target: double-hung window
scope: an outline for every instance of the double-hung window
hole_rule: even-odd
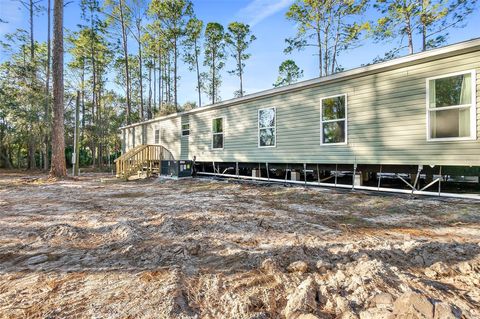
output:
[[[346,94],[322,98],[321,100],[320,125],[321,145],[326,144],[330,145],[339,144],[346,144],[347,140],[347,98]]]
[[[476,138],[476,96],[475,91],[476,87],[475,80],[476,75],[474,70],[442,76],[427,79],[427,140],[467,140]]]
[[[265,108],[258,111],[258,147],[276,147],[276,110],[274,106],[269,108]]]
[[[182,124],[182,137],[189,136],[190,134],[190,127],[189,123],[185,124]]]
[[[160,131],[159,129],[155,129],[155,133],[154,131],[155,137],[154,135],[155,144],[159,144],[160,142]]]
[[[223,149],[224,145],[224,119],[222,118],[216,118],[212,120],[212,149]]]

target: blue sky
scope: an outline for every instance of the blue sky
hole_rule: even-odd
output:
[[[318,72],[317,60],[311,51],[295,52],[287,56],[283,52],[285,45],[285,38],[293,36],[295,32],[295,24],[285,19],[285,13],[294,0],[193,0],[196,16],[206,22],[221,22],[224,26],[233,21],[239,21],[250,24],[251,28],[257,39],[252,45],[250,51],[252,57],[246,63],[244,86],[247,93],[252,93],[271,88],[278,75],[278,67],[282,61],[289,58],[295,60],[304,71],[304,80],[316,77]],[[353,68],[372,61],[377,55],[381,56],[394,45],[390,43],[375,43],[371,40],[366,40],[362,46],[353,50],[343,53],[340,58],[341,65],[346,69]],[[0,18],[9,22],[8,24],[0,24],[0,40],[6,33],[13,32],[16,28],[28,28],[28,15],[25,9],[20,7],[18,1],[6,0],[0,0]],[[465,28],[451,30],[448,43],[459,42],[480,36],[480,13],[477,7],[476,12],[469,17]],[[196,101],[195,86],[195,75],[186,70],[183,66],[180,70],[179,102]],[[222,73],[223,83],[220,91],[223,101],[233,97],[233,92],[238,89],[238,78],[228,74],[227,70],[234,69],[231,58]],[[75,30],[80,20],[79,0],[74,0],[65,7],[65,28]],[[40,14],[35,19],[36,39],[43,42],[46,38],[46,19],[45,14]],[[375,10],[369,9],[365,15],[365,19],[374,20],[377,16]],[[9,58],[2,52],[2,60]],[[46,6],[46,0],[42,0],[41,5]],[[135,52],[135,47],[132,41],[132,51]]]

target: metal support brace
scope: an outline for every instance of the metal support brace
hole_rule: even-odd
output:
[[[357,165],[355,162],[354,167],[353,173],[352,184],[352,190],[356,189],[355,188],[355,181],[356,175]]]
[[[397,178],[398,178],[411,188],[412,192],[413,195],[414,193],[417,189],[416,187],[418,182],[420,173],[423,169],[423,166],[419,164],[415,180],[413,185],[408,182],[397,173],[395,174]],[[427,187],[428,187],[432,185],[432,183],[426,186]],[[436,182],[435,180],[433,183]]]
[[[429,188],[429,187],[433,185],[437,182],[438,182],[438,196],[442,195],[441,194],[441,188],[442,172],[442,168],[440,165],[439,172],[439,177],[431,182],[427,185],[423,187],[423,188],[419,190],[422,191]]]
[[[377,190],[379,190],[381,185],[382,169],[382,165],[380,165],[380,169],[378,181]]]
[[[426,189],[433,185],[438,181],[439,182],[441,178],[438,178],[434,180],[425,186],[421,189],[419,190],[422,191]]]
[[[230,170],[233,170],[235,168],[233,167],[227,167],[227,169],[226,167],[222,173],[223,174],[224,174]],[[219,168],[220,170],[220,167]]]
[[[304,163],[304,177],[305,187],[307,182],[307,178],[306,165],[308,164]]]
[[[338,170],[338,164],[336,164],[335,173],[335,188],[337,186],[337,182]]]
[[[396,177],[397,177],[401,180],[412,189],[412,194],[415,189],[415,187],[411,184],[408,182],[397,173],[396,172]]]
[[[331,178],[335,177],[335,175],[331,175],[323,179],[319,179],[318,181],[319,183],[324,182],[331,179]]]
[[[439,175],[440,175],[438,187],[438,196],[441,196],[441,184],[443,176],[442,175],[442,166],[440,166],[439,169]]]
[[[417,173],[414,184],[412,190],[412,194],[413,194],[417,187],[418,179],[419,181],[420,172],[422,171],[423,167],[424,166],[420,165],[418,167]]]
[[[317,165],[317,178],[319,184],[321,182],[319,169],[319,165],[317,163],[316,167]]]
[[[239,164],[237,161],[236,164],[235,172],[238,178],[239,174]]]

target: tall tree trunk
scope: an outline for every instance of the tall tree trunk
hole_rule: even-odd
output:
[[[28,169],[35,169],[36,167],[36,160],[35,156],[36,152],[35,145],[35,139],[33,135],[30,135],[30,136],[28,140],[28,161],[29,159],[28,165]]]
[[[12,165],[8,155],[7,149],[2,147],[0,147],[0,167],[11,169],[12,169]]]
[[[414,53],[413,42],[413,36],[411,31],[408,31],[408,40],[409,54],[413,54]]]
[[[161,69],[161,74],[159,78],[159,90],[160,90],[159,94],[159,110],[163,109],[163,104],[166,104],[168,101],[168,89],[169,83],[167,71],[167,65],[168,57],[163,55],[162,59],[163,63],[161,65],[160,63]]]
[[[170,105],[171,102],[171,84],[172,86],[171,79],[171,55],[169,51],[168,55],[167,72],[167,100]]]
[[[427,49],[426,32],[426,26],[424,25],[422,25],[422,51],[426,51]]]
[[[427,47],[427,39],[426,41],[427,35],[427,21],[426,8],[428,4],[427,5],[426,0],[423,0],[422,3],[422,13],[420,21],[421,25],[422,37],[422,51],[426,51]]]
[[[159,69],[158,78],[158,110],[160,111],[162,108],[162,101],[163,103],[162,94],[162,80],[163,82],[162,75],[162,54],[161,45],[159,42],[158,55],[158,71]]]
[[[92,139],[91,146],[90,145],[91,149],[92,165],[92,167],[95,167],[96,165],[96,148],[94,139]]]
[[[21,158],[21,153],[22,147],[21,143],[18,143],[18,145],[16,155],[16,169],[21,168],[22,163]]]
[[[177,52],[177,40],[175,36],[174,43],[174,58],[174,77],[173,81],[174,85],[174,101],[175,109],[178,113],[177,88],[177,57],[178,59]]]
[[[44,160],[44,169],[46,172],[49,168],[49,158],[48,154],[49,150],[49,121],[50,99],[50,71],[51,49],[51,39],[50,35],[51,31],[51,0],[48,0],[47,9],[47,61],[46,80],[46,84],[45,89],[46,93],[45,114],[45,130],[44,144],[45,148],[44,155],[45,153]]]
[[[153,56],[153,109],[155,109],[156,103],[156,93],[157,83],[156,78],[157,74],[156,69],[156,62],[155,53]]]
[[[82,109],[81,136],[80,140],[83,141],[85,132],[85,57],[83,57],[82,60],[82,64],[81,83],[81,99]]]
[[[101,96],[102,90],[102,83],[101,74],[99,74],[99,83],[97,101],[98,101],[97,118],[98,134],[97,138],[98,142],[97,144],[98,152],[98,165],[101,169],[102,168],[104,163],[103,158],[103,126],[104,128],[102,113],[102,94]]]
[[[414,53],[413,40],[413,32],[411,22],[411,18],[408,14],[406,18],[407,21],[406,30],[405,30],[407,34],[408,42],[409,54],[413,54]]]
[[[194,42],[195,48],[195,58],[197,77],[197,85],[198,95],[199,107],[203,106],[202,105],[201,100],[201,81],[199,65],[198,48],[197,44],[197,40],[195,38],[195,44]]]
[[[123,47],[125,62],[126,87],[126,93],[127,111],[126,109],[127,124],[131,124],[131,106],[130,91],[131,87],[130,86],[129,63],[128,51],[127,34],[124,18],[123,6],[124,6],[123,0],[120,0],[119,3],[120,14],[120,18],[122,33],[122,37]]]
[[[237,55],[237,63],[239,72],[240,88],[239,96],[242,97],[243,95],[243,72],[242,65],[241,52],[242,51],[238,50]]]
[[[29,0],[29,9],[30,21],[29,19],[30,27],[30,65],[31,79],[30,90],[31,94],[29,98],[30,98],[31,111],[34,112],[34,103],[35,97],[33,96],[34,88],[36,73],[35,53],[34,32],[34,23],[33,19],[34,9],[34,5],[33,0]],[[28,134],[29,134],[28,143],[28,169],[36,169],[35,152],[35,134],[31,128]]]
[[[319,31],[319,27],[317,24],[317,28],[318,28],[316,32],[317,38],[318,51],[319,63],[319,77],[321,77],[323,76],[322,67],[322,46],[320,30]]]
[[[421,13],[422,11],[420,18],[421,27],[422,43],[422,51],[426,51],[427,47],[427,39],[426,41],[427,35],[427,27],[426,29],[427,21],[426,8],[428,5],[427,0],[422,0],[421,3]]]
[[[62,177],[66,176],[66,165],[64,149],[65,149],[64,132],[64,93],[63,70],[63,0],[54,0],[54,29],[53,52],[53,117],[52,140],[52,163],[50,172],[50,176],[55,177]]]
[[[215,56],[216,58],[215,50],[211,50],[213,51],[212,54],[212,104],[215,104],[216,96],[216,79]]]
[[[335,69],[337,53],[338,45],[340,38],[340,23],[341,19],[339,17],[337,20],[336,35],[333,50],[332,55],[331,74],[333,74],[335,73]]]
[[[96,66],[95,47],[94,43],[95,39],[94,28],[95,27],[94,22],[93,8],[91,8],[90,15],[91,24],[90,37],[90,55],[92,66],[92,107],[91,114],[92,112],[91,122],[93,131],[95,131],[95,117],[97,105],[96,94],[96,73],[97,71]],[[92,142],[92,164],[95,168],[95,142],[93,137]]]
[[[5,146],[3,143],[4,141],[6,125],[4,117],[0,118],[0,167],[4,168],[8,168],[11,169],[12,167],[10,159],[8,155],[8,150],[9,146]]]
[[[329,54],[328,40],[328,36],[325,36],[324,39],[324,75],[327,76],[329,75],[329,57],[328,52]],[[324,33],[326,35],[330,34],[329,33],[329,27],[327,26]]]
[[[148,82],[149,80],[148,87],[149,89],[148,94],[148,98],[147,115],[147,119],[151,119],[152,117],[152,68],[150,64],[149,65],[149,73]]]
[[[30,26],[30,51],[32,67],[32,73],[33,71],[34,61],[35,55],[34,36],[34,28],[33,21],[34,7],[33,0],[30,0],[29,3]]]
[[[144,120],[145,117],[144,112],[143,90],[143,68],[142,53],[141,32],[141,27],[138,23],[137,25],[138,33],[138,42],[139,62],[139,75],[140,95],[140,120]]]
[[[160,108],[158,109],[162,109],[163,104],[168,102],[168,85],[167,68],[167,64],[165,60],[167,58],[164,56],[162,60],[163,60],[163,64],[161,66],[161,74],[160,78],[162,82],[163,83],[159,83],[159,87],[161,96],[158,99],[162,101],[162,105],[158,107]]]
[[[27,67],[26,49],[27,51],[26,45],[22,45],[22,53],[23,69],[25,70],[29,69]],[[20,154],[21,153],[17,152],[17,166],[20,167]],[[27,125],[28,129],[26,135],[29,140],[30,136],[28,132],[31,131],[30,124],[29,122]],[[25,73],[23,76],[23,80],[24,80],[26,84],[27,81],[27,76]],[[29,168],[30,162],[29,158],[28,157],[27,164],[27,168]],[[23,147],[22,143],[18,143],[18,145],[20,149]],[[27,145],[27,150],[28,148],[28,143]],[[23,134],[23,129],[22,132]]]
[[[168,59],[169,59],[168,55],[167,55],[163,57],[162,72],[162,78],[161,76],[162,82],[161,89],[162,96],[161,101],[162,99],[162,105],[168,102],[169,78],[168,80]]]
[[[162,108],[163,104],[166,100],[166,70],[166,65],[164,59],[165,58],[161,56],[163,55],[159,55],[159,62],[158,71],[159,69],[158,78],[158,108],[159,112]]]

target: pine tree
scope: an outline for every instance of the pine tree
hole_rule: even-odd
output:
[[[338,57],[341,52],[352,48],[357,45],[363,32],[369,28],[369,22],[361,22],[361,18],[366,9],[368,0],[327,0],[323,1],[313,0],[296,0],[286,14],[286,18],[296,23],[297,27],[297,33],[295,37],[286,39],[287,47],[284,53],[290,53],[294,50],[303,50],[310,47],[315,48],[318,59],[319,76],[325,76],[336,72],[339,68]]]
[[[63,64],[63,0],[54,0],[54,29],[53,52],[53,117],[52,140],[52,160],[50,173],[50,177],[61,178],[66,176],[65,144],[64,135],[64,99]]]
[[[225,40],[227,44],[230,48],[232,52],[232,57],[235,58],[236,64],[236,69],[228,72],[231,74],[237,75],[239,78],[240,86],[239,90],[235,92],[235,96],[240,97],[244,95],[243,84],[243,77],[245,65],[245,60],[248,60],[252,55],[246,52],[250,45],[257,38],[250,32],[250,26],[239,22],[233,22],[228,25],[228,32],[226,33]]]
[[[300,69],[293,60],[287,60],[283,62],[282,62],[280,66],[279,67],[279,75],[276,81],[273,85],[274,87],[278,87],[292,84],[296,82],[301,78],[303,77],[303,70]]]
[[[225,40],[224,27],[218,23],[211,22],[206,25],[205,36],[204,66],[208,67],[208,73],[204,73],[201,75],[205,78],[206,85],[205,91],[210,98],[212,105],[221,100],[219,90],[221,83],[221,78],[220,71],[224,68],[226,56],[225,51]]]
[[[199,20],[195,18],[191,18],[187,24],[186,28],[185,39],[183,43],[184,47],[185,47],[184,60],[187,64],[190,71],[195,71],[197,78],[197,86],[196,86],[198,94],[198,106],[201,107],[202,106],[201,97],[201,91],[203,88],[203,83],[199,66],[199,61],[201,52],[200,43],[200,39],[202,35],[203,27],[203,21]]]
[[[178,66],[179,48],[181,40],[185,32],[186,25],[190,16],[191,18],[193,11],[193,4],[188,0],[153,0],[150,6],[150,12],[156,15],[162,29],[166,36],[166,39],[170,42],[170,46],[172,50],[173,66],[173,95],[175,108],[178,106]]]

